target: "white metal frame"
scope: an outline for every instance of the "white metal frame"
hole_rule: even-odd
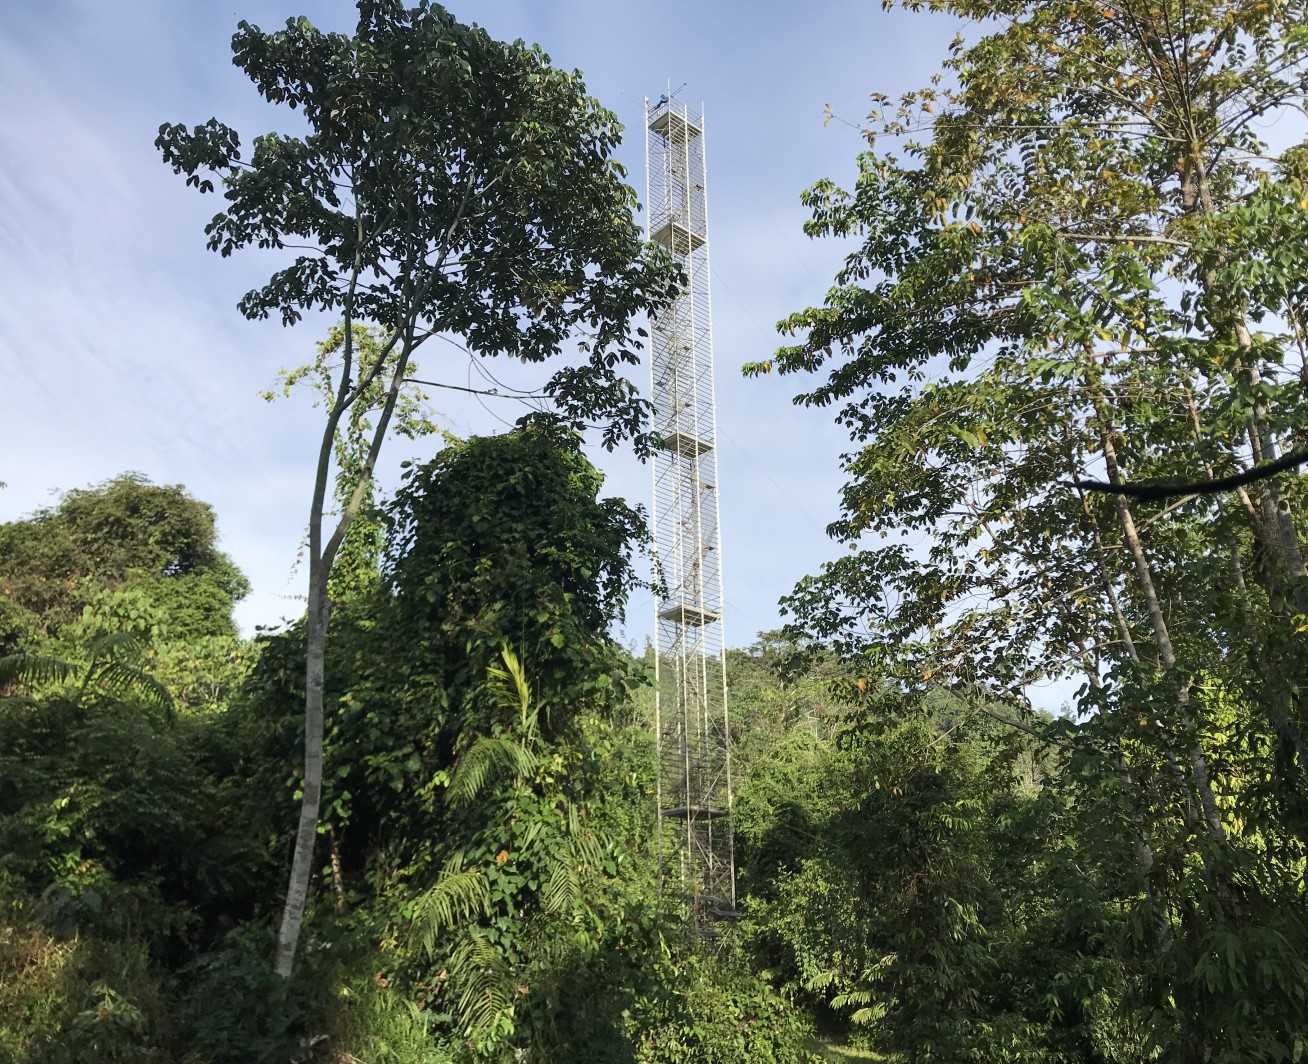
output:
[[[653,105],[645,99],[647,237],[665,248],[686,274],[686,284],[672,305],[650,321],[652,425],[657,444],[653,461],[653,532],[659,590],[654,598],[657,639],[655,723],[658,743],[657,801],[660,880],[665,896],[677,899],[691,926],[702,935],[715,935],[718,921],[736,916],[734,849],[731,821],[730,733],[726,683],[716,432],[704,122],[684,104],[666,96]]]

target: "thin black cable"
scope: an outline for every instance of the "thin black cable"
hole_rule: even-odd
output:
[[[517,400],[525,403],[527,399],[549,399],[548,395],[541,393],[506,394],[495,390],[484,390],[410,377],[405,377],[405,383],[415,383],[427,386],[467,392],[472,394]]]
[[[501,388],[506,392],[516,393],[528,398],[542,398],[530,392],[508,385],[499,379],[485,367],[481,359],[477,356],[466,346],[441,333],[437,333],[437,337],[467,355],[469,359],[469,366],[476,369],[481,376],[491,383]]]
[[[1195,482],[1149,482],[1129,484],[1117,484],[1101,481],[1073,479],[1069,485],[1088,491],[1124,496],[1146,501],[1154,501],[1186,495],[1213,494],[1233,490],[1289,470],[1308,462],[1308,448],[1302,448],[1288,453],[1277,460],[1259,464],[1244,472],[1227,477]]]

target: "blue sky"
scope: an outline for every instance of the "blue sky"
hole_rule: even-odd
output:
[[[0,352],[5,378],[0,404],[9,449],[0,463],[0,522],[53,502],[53,494],[134,469],[161,483],[182,483],[217,510],[222,545],[252,580],[254,591],[237,613],[245,630],[299,614],[303,574],[295,570],[321,422],[306,397],[270,406],[258,397],[281,368],[305,362],[327,323],[246,322],[234,308],[240,295],[266,278],[273,263],[255,251],[224,259],[205,250],[202,229],[217,201],[199,197],[161,163],[152,142],[161,121],[195,123],[216,115],[248,137],[290,125],[290,116],[264,104],[230,60],[229,37],[241,18],[270,30],[301,13],[323,28],[352,29],[354,6],[333,0],[246,0],[207,4],[154,0],[51,0],[5,6],[0,45]],[[776,348],[775,321],[822,298],[840,261],[840,246],[805,238],[800,192],[819,177],[849,178],[861,140],[848,124],[822,121],[825,106],[856,123],[873,89],[896,94],[926,82],[957,27],[941,17],[888,12],[868,2],[623,4],[558,0],[490,0],[447,5],[499,36],[540,43],[558,65],[583,70],[590,90],[628,126],[622,158],[643,193],[642,99],[685,84],[680,98],[706,111],[727,643],[742,646],[778,622],[777,599],[836,550],[822,529],[835,516],[844,439],[826,412],[793,407],[794,380],[743,380],[738,367]],[[502,425],[475,398],[433,391],[436,419],[456,434],[496,432]],[[627,455],[599,455],[610,492],[646,504],[650,473]],[[421,360],[426,378],[468,383],[466,358],[449,348]],[[639,644],[651,629],[649,596],[633,602],[621,637]],[[426,458],[432,446],[397,439],[388,444],[385,480],[405,458]],[[510,421],[522,411],[487,399],[495,413]]]

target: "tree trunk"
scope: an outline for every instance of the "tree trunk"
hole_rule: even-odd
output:
[[[1287,682],[1283,671],[1268,655],[1245,579],[1237,542],[1228,534],[1225,544],[1233,579],[1232,587],[1239,604],[1254,666],[1262,682],[1252,693],[1252,700],[1259,705],[1277,737],[1291,752],[1291,768],[1297,768],[1292,784],[1292,792],[1308,797],[1308,748],[1301,733],[1279,706],[1293,706],[1292,683]],[[1285,550],[1284,527],[1269,525],[1267,510],[1256,506],[1243,487],[1236,492],[1242,507],[1251,520],[1256,550],[1273,551],[1266,543],[1269,532],[1281,540],[1279,554],[1290,571],[1291,585],[1301,596],[1304,591],[1302,555],[1291,523],[1289,549]],[[1278,589],[1281,583],[1275,573],[1263,569],[1264,584],[1274,609],[1285,609],[1282,601],[1278,607]],[[1196,440],[1201,441],[1204,435],[1192,394],[1188,399],[1188,408]],[[1262,448],[1256,429],[1250,428],[1256,461],[1270,457]],[[1295,832],[1308,854],[1308,834],[1301,825]],[[1215,480],[1215,472],[1210,463],[1205,463],[1205,476]],[[1261,501],[1265,504],[1269,498],[1265,493]]]
[[[335,901],[335,910],[338,915],[345,915],[348,909],[348,903],[343,880],[343,866],[338,835],[335,828],[331,828],[329,832],[330,848],[330,855]]]
[[[1274,583],[1278,577],[1289,585],[1290,596],[1298,613],[1308,613],[1308,576],[1302,550],[1286,498],[1276,477],[1264,481],[1259,492],[1258,509],[1263,525],[1263,538],[1271,547],[1275,560],[1267,579]],[[1241,357],[1234,371],[1252,390],[1261,380],[1252,338],[1247,325],[1247,308],[1234,300],[1229,292],[1223,290],[1215,268],[1206,268],[1199,277],[1215,328],[1228,327]],[[1216,210],[1206,166],[1196,146],[1193,150],[1182,185],[1182,210],[1188,214],[1214,214]],[[1254,463],[1278,458],[1278,450],[1267,424],[1267,406],[1256,403],[1248,433]],[[1282,595],[1282,590],[1268,584],[1268,593],[1274,600]]]
[[[321,806],[324,729],[325,659],[330,611],[327,589],[333,562],[369,490],[378,457],[403,384],[408,361],[416,345],[411,322],[404,332],[397,331],[380,354],[377,364],[366,378],[361,370],[358,385],[353,381],[352,319],[347,313],[340,385],[321,442],[309,524],[309,584],[306,626],[305,767],[300,817],[292,866],[275,959],[275,971],[285,979],[292,974],[313,868],[313,856]],[[341,418],[376,376],[382,373],[387,355],[399,340],[403,340],[386,397],[356,483],[331,536],[324,545],[322,534],[333,447]]]
[[[1220,812],[1217,806],[1207,762],[1199,743],[1189,709],[1190,683],[1186,680],[1180,684],[1176,693],[1177,723],[1185,739],[1185,752],[1191,772],[1190,787],[1186,787],[1184,777],[1170,750],[1166,751],[1169,764],[1183,795],[1190,790],[1197,796],[1208,845],[1201,848],[1201,855],[1207,876],[1221,908],[1229,919],[1239,920],[1239,907],[1229,874],[1218,860],[1218,853],[1225,848],[1226,840]],[[1160,663],[1166,673],[1175,673],[1177,666],[1175,652],[1129,502],[1125,496],[1115,494],[1114,499],[1124,537],[1135,568],[1158,649]],[[1114,429],[1100,404],[1101,438],[1109,482],[1117,484],[1120,480],[1113,440]]]
[[[1248,636],[1265,686],[1272,694],[1262,699],[1265,711],[1277,735],[1292,748],[1301,767],[1300,784],[1308,783],[1308,750],[1303,737],[1275,707],[1276,702],[1289,702],[1291,697],[1278,671],[1271,668],[1258,629],[1237,551],[1231,546],[1229,552],[1235,587],[1240,602]]]
[[[313,856],[318,828],[321,801],[323,758],[323,710],[325,671],[325,653],[329,605],[323,593],[325,582],[320,566],[311,561],[309,598],[310,604],[306,620],[306,678],[304,768],[301,808],[292,867],[279,935],[275,964],[276,973],[286,979],[291,975],[313,870]]]

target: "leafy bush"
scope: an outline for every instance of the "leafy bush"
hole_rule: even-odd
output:
[[[163,1049],[172,1032],[157,970],[152,967],[146,947],[141,941],[106,942],[94,937],[60,939],[44,931],[26,911],[11,905],[8,914],[0,918],[0,1064],[134,1064],[167,1059]]]
[[[207,1064],[259,1064],[266,1061],[286,1061],[297,1046],[312,999],[303,982],[286,983],[277,976],[271,966],[274,937],[266,930],[237,929],[229,933],[220,947],[200,956],[179,970],[178,1020],[189,1046],[202,1054]]]
[[[748,971],[737,958],[727,955],[715,957],[694,948],[668,952],[655,969],[655,984],[639,993],[624,1016],[624,1031],[635,1046],[634,1064],[734,1064],[743,1060],[760,1064],[803,1064],[815,1060],[806,1043],[810,1028],[790,1001]]]

